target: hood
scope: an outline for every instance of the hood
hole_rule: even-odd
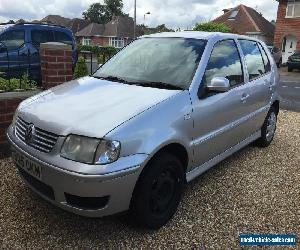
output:
[[[147,109],[180,92],[179,90],[168,90],[130,85],[98,79],[90,77],[85,77],[58,86],[26,100],[20,105],[19,112],[20,117],[27,121],[44,130],[60,135],[76,134],[100,138],[105,136],[108,132],[133,117],[141,113]]]

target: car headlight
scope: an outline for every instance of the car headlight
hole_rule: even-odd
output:
[[[62,147],[61,152],[61,156],[68,159],[84,163],[91,164],[107,164],[115,161],[118,159],[120,152],[120,142],[114,141],[103,140],[81,136],[75,135],[69,135],[66,139]]]

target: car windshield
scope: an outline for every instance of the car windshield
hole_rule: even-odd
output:
[[[197,39],[173,38],[142,38],[133,42],[122,50],[95,72],[94,77],[96,77],[125,83],[157,88],[183,89],[187,89],[190,85],[206,45],[206,41]]]

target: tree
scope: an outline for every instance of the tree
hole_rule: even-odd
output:
[[[213,23],[209,22],[211,23],[197,23],[193,29],[195,31],[202,31],[213,32],[217,32],[230,33],[231,31],[231,29],[224,24]]]
[[[84,57],[80,56],[78,59],[78,60],[75,67],[74,72],[73,78],[75,79],[88,75],[88,71],[86,63]]]
[[[104,4],[96,3],[91,4],[88,10],[84,11],[82,16],[86,19],[88,19],[92,22],[103,24],[107,23],[107,22],[111,21],[113,16],[122,16],[126,15],[122,12],[123,5],[123,1],[121,0],[104,0]]]

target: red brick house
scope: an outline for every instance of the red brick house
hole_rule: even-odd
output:
[[[75,34],[77,41],[84,45],[112,46],[118,48],[122,48],[133,40],[134,34],[133,28],[134,26],[133,19],[129,17],[117,16],[112,19],[111,21],[104,25],[102,24],[92,23],[87,26]]]
[[[274,40],[274,46],[282,49],[282,61],[283,63],[287,62],[288,57],[292,54],[297,50],[300,50],[300,0],[276,0],[280,3],[278,8],[276,26]]]
[[[241,4],[234,8],[226,9],[223,10],[224,14],[210,22],[217,23],[222,23],[229,27],[233,33],[244,35],[257,38],[265,42],[270,45],[273,44],[274,34],[275,29],[274,25],[263,17],[262,14],[251,8]]]

